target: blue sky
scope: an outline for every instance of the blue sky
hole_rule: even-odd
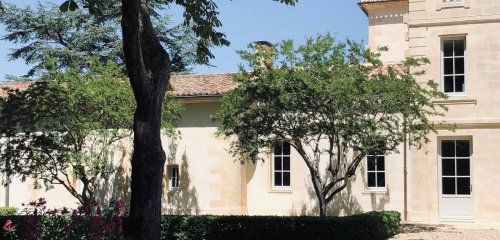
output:
[[[220,10],[220,19],[223,23],[222,32],[226,33],[227,37],[231,42],[231,46],[214,49],[215,58],[210,63],[216,67],[200,66],[194,66],[194,73],[212,73],[233,72],[237,71],[240,60],[235,51],[246,48],[247,44],[255,41],[264,40],[275,42],[285,39],[292,39],[302,43],[306,37],[329,32],[340,39],[349,38],[358,41],[367,41],[367,19],[357,5],[358,0],[300,0],[296,6],[286,6],[270,0],[217,0]],[[9,61],[8,54],[9,50],[13,45],[5,41],[0,41],[0,80],[7,75],[19,76],[26,73],[28,68],[22,60]],[[7,0],[7,2],[15,3],[21,6],[36,4],[37,0]],[[181,13],[178,8],[173,7],[171,11],[174,19],[181,19]],[[0,25],[0,37],[5,34],[4,29]],[[49,2],[59,3],[64,0],[53,0]]]

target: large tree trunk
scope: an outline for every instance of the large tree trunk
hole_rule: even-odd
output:
[[[137,103],[137,107],[134,118],[134,152],[132,158],[130,217],[128,226],[127,239],[142,240],[155,240],[160,239],[160,227],[163,171],[164,171],[165,155],[161,143],[161,113],[163,100],[167,90],[171,67],[169,57],[156,36],[152,25],[146,0],[122,0],[122,24],[124,53],[127,70]]]

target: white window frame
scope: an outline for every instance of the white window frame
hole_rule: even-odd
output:
[[[461,36],[447,37],[443,37],[441,40],[441,54],[440,58],[441,66],[441,74],[440,72],[441,78],[442,92],[450,96],[467,96],[467,80],[468,82],[467,75],[467,39],[465,35],[459,35]],[[444,42],[447,41],[460,41],[464,41],[464,52],[463,56],[454,56],[455,47],[453,46],[453,56],[449,56],[445,57],[444,54]],[[453,92],[445,92],[445,77],[449,77],[447,76],[451,76],[455,78],[455,76],[464,76],[464,87],[463,92],[455,92],[455,79],[453,82]],[[464,58],[464,74],[455,74],[455,58]],[[453,74],[445,74],[445,59],[453,59]],[[454,46],[455,42],[453,42]]]
[[[179,190],[180,180],[180,176],[179,165],[169,165],[168,167],[169,185],[169,190],[172,191],[177,191]]]
[[[473,198],[473,177],[472,175],[473,171],[472,166],[473,168],[473,152],[472,139],[468,138],[443,138],[439,140],[438,170],[438,194],[443,198]],[[442,176],[442,164],[443,158],[448,159],[454,159],[455,163],[455,172],[454,176]],[[469,157],[457,157],[456,155],[456,141],[469,141]],[[457,179],[461,177],[468,177],[470,181],[470,194],[458,194]],[[455,142],[454,144],[455,148],[455,153],[454,157],[442,157],[442,141],[451,141]],[[443,194],[442,178],[455,178],[455,194]],[[459,175],[456,173],[457,169],[457,159],[469,159],[469,175]]]
[[[365,182],[365,187],[367,191],[386,191],[387,189],[387,166],[386,155],[384,154],[367,154],[365,158],[366,159],[365,176],[366,181]],[[384,169],[382,170],[378,170],[377,165],[376,163],[375,166],[375,170],[369,170],[368,167],[368,161],[369,157],[375,157],[375,159],[378,157],[383,157],[384,161]],[[370,187],[368,184],[368,173],[375,173],[375,187]],[[382,187],[378,187],[377,180],[378,182],[377,177],[378,173],[384,173],[384,186]]]
[[[285,191],[290,191],[291,189],[291,183],[292,179],[291,172],[291,145],[290,148],[290,154],[286,155],[284,154],[283,147],[283,142],[280,142],[282,151],[280,155],[276,155],[275,152],[275,146],[273,146],[272,151],[272,156],[271,163],[272,161],[271,168],[271,181],[272,190]],[[282,174],[282,185],[283,183],[283,173],[288,172],[290,175],[290,185],[286,186],[276,186],[275,183],[275,172],[281,172]],[[275,167],[275,157],[281,157],[282,170],[276,170]],[[283,170],[283,161],[284,157],[288,157],[290,162],[290,169],[288,170]]]
[[[442,2],[446,4],[451,3],[459,3],[463,1],[464,0],[442,0]]]

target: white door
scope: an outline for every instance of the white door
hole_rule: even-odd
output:
[[[472,150],[470,140],[455,139],[453,140],[442,140],[440,144],[439,171],[439,216],[441,220],[472,220],[473,216],[472,171],[472,160],[471,156]]]

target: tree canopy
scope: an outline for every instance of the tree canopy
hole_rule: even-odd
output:
[[[0,15],[0,21],[5,27],[7,33],[2,38],[17,45],[8,53],[12,60],[21,59],[32,66],[26,76],[40,75],[45,69],[44,63],[49,59],[55,60],[56,66],[60,69],[77,68],[81,70],[88,69],[90,61],[97,58],[103,63],[111,60],[120,64],[124,63],[120,23],[120,8],[119,0],[107,1],[111,9],[106,9],[106,17],[98,17],[83,9],[61,12],[67,4],[60,6],[53,3],[38,3],[35,7],[28,6],[21,8],[13,4],[7,4]],[[168,51],[172,59],[172,72],[183,72],[190,71],[190,67],[196,64],[204,64],[208,62],[197,58],[196,53],[197,44],[194,33],[190,28],[181,24],[174,26],[168,15],[157,15],[153,20],[156,33],[164,46]]]
[[[326,215],[326,205],[341,191],[345,188],[366,154],[377,152],[394,153],[405,137],[410,136],[412,144],[418,146],[423,142],[428,141],[427,134],[435,130],[432,116],[441,115],[444,108],[433,104],[432,100],[446,97],[437,90],[437,85],[431,81],[421,85],[414,78],[423,72],[411,72],[407,69],[427,63],[427,59],[408,59],[399,65],[383,66],[377,54],[352,41],[337,42],[329,35],[308,38],[304,45],[296,46],[290,40],[282,42],[269,51],[255,44],[250,45],[251,51],[240,51],[241,57],[246,63],[235,77],[239,87],[231,91],[224,98],[220,109],[213,118],[220,123],[219,134],[234,139],[231,146],[232,151],[242,162],[263,160],[273,146],[283,141],[289,143],[299,154],[309,170],[312,183],[319,203],[320,215]]]
[[[70,70],[62,73],[51,71],[46,77],[51,80],[33,82],[26,90],[9,89],[6,97],[0,98],[0,133],[5,141],[1,144],[0,161],[0,171],[13,177],[19,177],[23,180],[35,179],[38,187],[52,188],[56,184],[60,184],[82,204],[88,204],[95,196],[95,190],[104,178],[116,171],[124,159],[130,159],[131,143],[131,133],[135,103],[133,94],[123,73],[123,67],[112,62],[102,65],[94,61],[90,66],[90,72],[82,74],[77,70]],[[164,103],[162,123],[164,130],[173,135],[173,126],[180,113],[180,105],[168,99]],[[77,179],[81,184],[81,188],[77,187],[73,179]]]

